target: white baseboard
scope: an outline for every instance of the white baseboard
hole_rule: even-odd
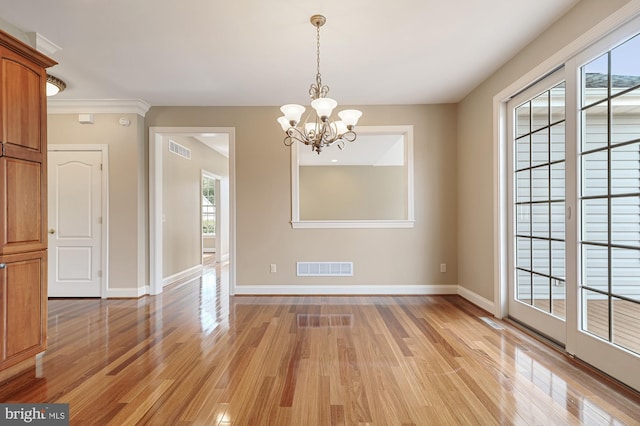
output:
[[[473,292],[462,286],[458,286],[458,290],[457,294],[474,304],[487,311],[492,314],[495,312],[495,303]]]
[[[203,266],[204,265],[200,264],[184,270],[168,277],[163,278],[163,287],[173,283],[179,280],[192,278],[196,278],[202,274]]]
[[[398,286],[378,285],[278,285],[236,285],[234,294],[237,295],[445,295],[458,294],[458,285],[404,285]]]
[[[137,288],[139,287],[130,288],[111,288],[107,289],[106,298],[138,298],[142,296],[146,295],[150,293],[150,287],[148,286]]]

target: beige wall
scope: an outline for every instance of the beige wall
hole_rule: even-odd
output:
[[[458,174],[457,196],[458,200],[458,238],[459,284],[488,300],[494,300],[494,266],[498,260],[494,256],[493,238],[498,231],[494,226],[494,198],[496,191],[493,180],[494,170],[497,166],[494,161],[493,114],[493,97],[536,66],[567,45],[626,3],[628,0],[583,0],[533,42],[468,95],[458,106],[458,148],[457,152]]]
[[[104,144],[109,146],[109,269],[109,289],[136,288],[144,287],[148,282],[147,229],[146,195],[147,191],[146,171],[147,157],[142,135],[144,128],[142,116],[134,114],[95,114],[95,124],[79,124],[77,114],[48,114],[48,144]],[[122,116],[132,121],[129,127],[122,126],[117,122]]]
[[[201,171],[204,170],[220,176],[228,176],[228,159],[193,138],[184,136],[172,136],[171,139],[191,150],[191,160],[186,159],[168,152],[168,137],[164,137],[162,150],[163,158],[163,277],[168,277],[189,269],[202,263],[201,233]]]
[[[146,115],[146,126],[195,126],[234,127],[236,139],[236,265],[238,285],[338,284],[417,285],[436,284],[457,284],[456,163],[456,110],[454,105],[417,106],[373,106],[361,107],[364,113],[360,125],[414,125],[415,187],[415,229],[291,229],[291,208],[290,151],[282,143],[283,134],[275,120],[280,114],[278,107],[152,107]],[[295,274],[296,261],[354,261],[354,276],[337,278],[298,278]],[[439,273],[439,263],[448,263],[448,273]],[[277,264],[277,273],[270,273],[270,263]]]
[[[400,220],[407,219],[406,170],[404,166],[299,166],[299,186],[300,220]]]

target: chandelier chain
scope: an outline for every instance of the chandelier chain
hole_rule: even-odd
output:
[[[317,72],[316,79],[319,89],[322,85],[321,84],[320,61],[320,26],[318,25],[316,26],[317,34]]]

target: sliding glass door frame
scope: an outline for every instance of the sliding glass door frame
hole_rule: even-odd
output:
[[[563,69],[559,69],[516,95],[507,103],[508,121],[507,174],[509,178],[507,203],[509,207],[507,218],[509,231],[508,246],[509,293],[508,302],[509,317],[525,324],[559,345],[564,346],[567,339],[566,314],[556,312],[559,305],[567,305],[566,264],[564,257],[567,238],[565,234],[566,188],[566,128],[573,126],[566,113],[566,89],[561,87],[565,81]]]

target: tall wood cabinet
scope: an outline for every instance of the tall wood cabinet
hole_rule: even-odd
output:
[[[46,160],[47,156],[46,135],[46,68],[55,64],[54,61],[0,30],[0,302],[0,371],[36,355],[46,349],[47,295],[47,219]]]

